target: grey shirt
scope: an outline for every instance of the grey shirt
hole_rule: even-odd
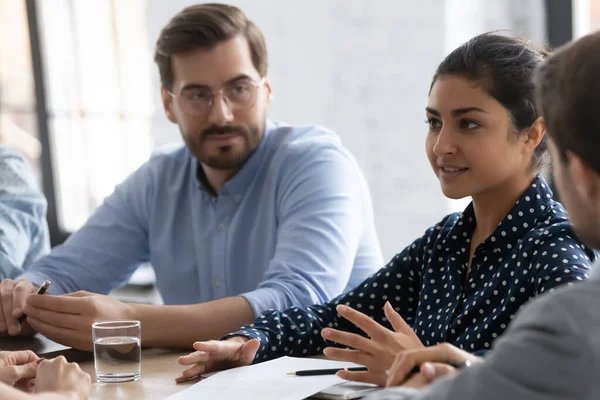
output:
[[[517,316],[504,335],[498,339],[484,362],[465,370],[453,378],[444,378],[424,390],[417,390],[399,387],[382,390],[368,397],[368,400],[408,399],[413,400],[440,399],[461,399],[510,400],[600,399],[600,268],[596,266],[589,281],[560,289],[554,293],[541,296],[530,303]]]

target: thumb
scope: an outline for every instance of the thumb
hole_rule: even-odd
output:
[[[260,345],[260,341],[256,339],[252,339],[242,345],[241,351],[240,362],[244,365],[250,365],[254,359]]]
[[[31,363],[19,365],[14,365],[9,368],[3,380],[12,387],[19,381],[23,379],[34,378],[37,372],[37,362],[31,362]]]
[[[427,362],[422,364],[420,371],[425,378],[426,378],[428,382],[432,382],[441,377],[448,375],[452,375],[456,373],[456,369],[448,364],[440,363],[433,363]]]

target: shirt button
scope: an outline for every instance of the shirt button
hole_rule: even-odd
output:
[[[215,283],[214,282],[216,288],[220,288],[222,284],[223,283],[219,280],[216,280]]]
[[[235,202],[238,203],[239,203],[241,199],[241,195],[240,194],[236,194],[234,197]]]
[[[225,223],[220,223],[217,225],[217,229],[220,231],[223,231],[225,229],[226,225]]]

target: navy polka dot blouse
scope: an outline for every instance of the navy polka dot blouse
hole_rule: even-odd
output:
[[[325,347],[337,345],[320,337],[321,328],[329,327],[365,335],[357,328],[334,311],[337,304],[345,304],[363,313],[392,330],[383,313],[383,306],[387,300],[413,329],[426,347],[445,341],[471,352],[484,353],[498,336],[502,334],[518,310],[531,298],[562,285],[585,279],[595,254],[584,247],[573,232],[564,209],[552,199],[552,193],[543,179],[538,176],[493,233],[477,247],[472,260],[470,272],[466,278],[471,235],[475,227],[474,212],[471,204],[464,212],[449,215],[400,253],[387,265],[351,291],[336,298],[326,304],[280,311],[268,311],[258,317],[255,322],[226,337],[240,335],[260,339],[261,345],[256,355],[255,363],[285,355],[306,356],[320,354]]]

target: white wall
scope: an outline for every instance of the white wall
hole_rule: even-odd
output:
[[[426,128],[424,112],[430,80],[437,65],[449,50],[469,37],[490,29],[485,27],[497,16],[504,16],[498,23],[515,22],[514,13],[504,8],[514,6],[528,11],[524,4],[541,4],[543,0],[422,0],[418,1],[406,0],[236,0],[228,2],[240,7],[263,30],[268,46],[270,67],[269,74],[275,90],[275,101],[270,112],[271,118],[295,124],[321,124],[337,132],[345,144],[356,156],[369,182],[374,202],[377,228],[385,257],[389,258],[400,251],[429,226],[438,221],[452,206],[440,192],[437,180],[431,171],[424,152]],[[170,18],[184,7],[198,2],[189,0],[148,0],[147,22],[152,47],[160,31]],[[180,139],[175,126],[168,123],[160,110],[157,93],[157,113],[154,119],[153,136],[156,146]],[[476,21],[472,17],[482,16],[490,3],[494,6],[492,15],[468,31],[463,29]],[[158,94],[158,75],[155,71],[154,82]],[[480,12],[469,16],[464,10]]]

